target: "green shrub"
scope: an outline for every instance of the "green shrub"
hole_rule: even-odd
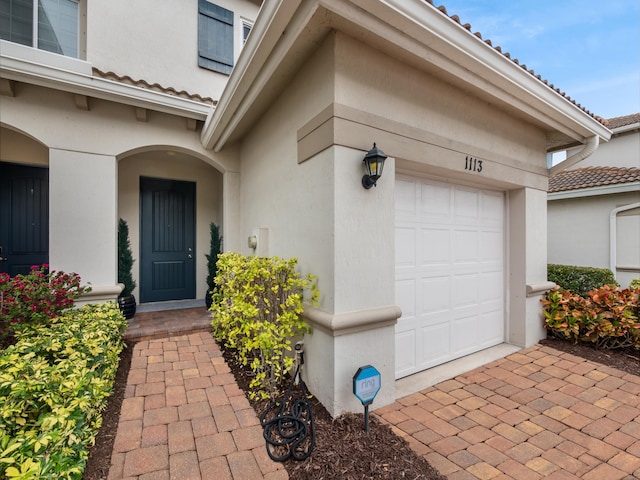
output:
[[[582,296],[587,296],[589,291],[596,289],[605,285],[609,285],[615,287],[619,286],[611,270],[599,268],[548,264],[547,268],[548,276],[548,280],[554,282],[560,287]]]
[[[44,326],[38,326],[18,333],[16,343],[3,351],[0,360],[0,474],[3,478],[20,479],[81,479],[88,454],[88,447],[92,445],[102,422],[101,413],[112,390],[120,353],[123,347],[122,334],[126,326],[126,321],[114,303],[98,305],[86,305],[78,309],[67,311]]]
[[[210,225],[210,247],[209,254],[205,254],[207,261],[207,276],[206,280],[208,291],[206,292],[211,294],[215,288],[215,278],[217,274],[217,264],[218,256],[221,252],[222,242],[222,237],[220,234],[219,228],[215,223],[211,222]]]
[[[133,278],[132,271],[134,261],[129,238],[129,231],[127,222],[120,217],[118,225],[118,282],[123,284],[124,286],[123,290],[120,295],[122,297],[127,297],[131,295],[136,286],[136,282]]]
[[[543,314],[545,318],[545,328],[555,336],[572,341],[576,343],[580,341],[594,344],[597,348],[620,348],[633,347],[640,350],[640,323],[639,319],[640,309],[639,305],[640,291],[627,289],[618,290],[606,285],[598,289],[591,291],[586,298],[558,287],[552,290],[541,300],[543,304]]]
[[[634,278],[630,283],[629,288],[633,290],[638,289],[640,289],[640,278]]]
[[[214,294],[212,309],[214,334],[217,340],[222,341],[225,346],[235,350],[238,359],[244,366],[249,365],[255,375],[250,384],[250,398],[267,398],[275,393],[279,383],[293,366],[294,358],[286,353],[290,351],[293,337],[309,330],[301,316],[305,291],[309,293],[310,304],[317,304],[318,293],[313,275],[302,277],[295,270],[297,259],[284,260],[277,258],[246,257],[237,253],[229,252],[219,256],[217,276],[215,280],[217,287]]]

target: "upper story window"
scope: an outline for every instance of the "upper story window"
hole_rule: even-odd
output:
[[[233,12],[204,0],[198,0],[199,11],[198,32],[198,62],[199,66],[225,74],[230,74],[234,64],[233,46],[234,32],[234,16]]]
[[[71,57],[77,58],[79,47],[79,5],[77,0],[0,0],[0,38],[9,41]]]
[[[242,45],[244,46],[251,31],[253,27],[252,23],[246,20],[242,20]]]

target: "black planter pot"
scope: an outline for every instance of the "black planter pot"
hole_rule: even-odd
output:
[[[122,297],[118,297],[118,305],[123,315],[126,319],[130,319],[135,315],[136,311],[136,301],[133,295]]]

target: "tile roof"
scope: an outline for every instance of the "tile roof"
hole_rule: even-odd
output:
[[[549,178],[549,193],[609,185],[613,185],[634,182],[640,182],[640,168],[604,167],[585,167],[572,170],[563,171]]]
[[[618,128],[624,126],[630,125],[636,123],[640,123],[640,113],[637,113],[618,117],[610,118],[606,120],[606,126],[610,129]]]
[[[594,114],[578,103],[564,92],[537,74],[531,69],[527,69],[526,64],[521,64],[517,58],[512,58],[510,52],[503,52],[500,46],[493,47],[493,45],[490,39],[483,39],[481,32],[472,32],[472,26],[468,23],[462,23],[458,15],[449,15],[445,6],[444,5],[436,6],[432,0],[422,0],[435,7],[443,14],[460,25],[472,34],[497,51],[533,76],[560,95],[572,103],[586,113],[607,127],[605,118],[603,118]]]
[[[167,94],[195,101],[212,105],[216,105],[218,102],[210,97],[203,97],[198,94],[192,94],[183,90],[179,91],[172,87],[165,87],[157,83],[152,84],[143,79],[134,79],[127,75],[120,75],[111,71],[105,72],[95,67],[92,68],[93,75],[110,80],[134,86]]]

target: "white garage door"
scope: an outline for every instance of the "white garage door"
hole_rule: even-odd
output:
[[[396,379],[408,375],[503,342],[504,338],[504,197],[503,193],[399,175],[396,181],[395,215],[396,303],[403,311],[396,327]]]

